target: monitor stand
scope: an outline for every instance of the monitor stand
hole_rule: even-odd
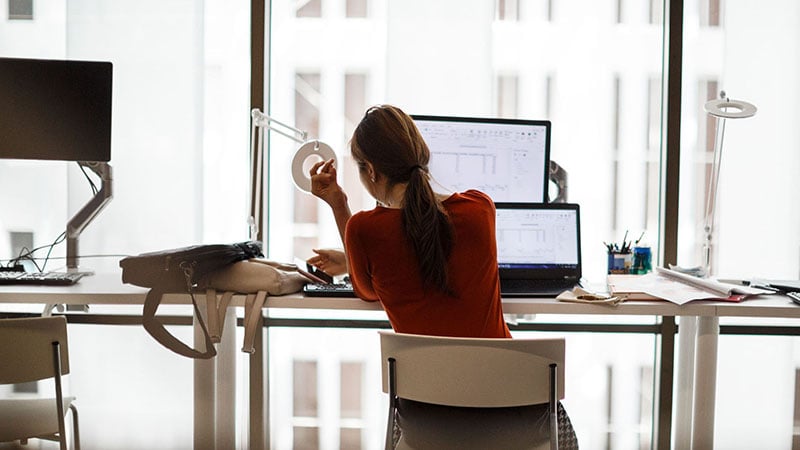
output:
[[[66,239],[67,245],[66,253],[67,265],[67,271],[71,272],[84,271],[78,269],[79,265],[78,248],[78,240],[81,233],[85,228],[97,215],[106,205],[112,199],[112,170],[110,165],[105,162],[95,162],[79,161],[78,164],[91,170],[101,178],[101,188],[69,221],[67,225],[67,235]]]

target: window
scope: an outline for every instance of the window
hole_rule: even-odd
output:
[[[519,16],[519,0],[496,0],[496,9],[497,7],[496,16],[497,20],[501,20],[514,21],[518,20]]]
[[[368,13],[368,0],[346,0],[346,17],[351,18],[366,18]]]
[[[367,106],[388,101],[416,113],[552,119],[554,126],[552,156],[569,174],[569,200],[582,204],[585,276],[602,281],[607,264],[600,243],[642,228],[656,252],[661,164],[663,1],[515,0],[345,0],[333,2],[274,0],[270,4],[269,110],[272,116],[297,126],[330,144],[340,156],[340,177],[355,211],[375,205],[361,187],[346,144]],[[70,1],[68,9],[47,2],[8,0],[8,20],[0,22],[4,53],[34,58],[75,58],[111,60],[115,68],[113,149],[115,198],[81,237],[82,254],[129,254],[196,243],[239,240],[246,233],[247,151],[249,144],[249,3],[211,0],[202,3],[168,0],[159,2],[159,15],[153,16],[153,2]],[[760,107],[755,118],[727,121],[714,255],[719,275],[741,278],[759,274],[788,279],[800,278],[800,191],[792,188],[800,171],[800,138],[795,130],[800,117],[785,98],[797,98],[800,46],[797,39],[798,17],[787,13],[786,1],[736,2],[685,0],[680,205],[679,218],[678,265],[697,266],[703,239],[702,220],[715,122],[702,111],[703,103],[723,91]],[[315,448],[379,448],[385,416],[371,393],[379,392],[379,361],[360,357],[377,354],[373,331],[272,330],[271,357],[281,378],[270,397],[276,404],[274,439]],[[583,442],[611,442],[611,447],[634,446],[646,438],[653,341],[628,339],[624,353],[616,343],[594,335],[568,343],[589,367],[570,360],[569,399]],[[751,435],[782,440],[756,443],[750,447],[781,447],[792,430],[772,432],[774,424],[792,424],[784,408],[768,400],[794,398],[797,339],[720,338],[720,373],[736,374],[718,383],[717,447],[746,446]],[[89,188],[78,168],[66,164],[0,160],[0,259],[10,258],[15,248],[10,232],[29,233],[31,246],[50,244],[60,233],[74,208],[85,203]],[[100,448],[111,448],[121,437],[104,438],[103,430],[146,429],[162,443],[191,441],[191,364],[170,357],[157,361],[165,370],[146,382],[156,390],[149,395],[118,393],[138,415],[102,407],[82,409],[84,439]],[[284,137],[270,137],[269,256],[286,262],[316,246],[341,246],[329,209],[311,196],[296,191],[285,170],[297,145]],[[103,363],[130,374],[153,354],[139,329],[126,326],[104,331],[105,340],[79,326],[71,330],[71,339],[86,352],[73,352],[74,365]],[[311,417],[332,417],[329,423],[294,420],[295,392],[285,386],[314,390],[316,400],[297,398],[297,406]],[[743,409],[766,413],[747,416],[758,433],[741,426],[734,415]],[[604,393],[575,388],[596,380],[612,380]],[[117,266],[114,258],[84,260],[91,269]],[[23,31],[47,16],[57,18],[35,33]],[[139,447],[153,446],[136,435],[124,435],[124,441]],[[743,398],[740,394],[766,387],[769,395]],[[769,383],[749,372],[751,366],[770,374]],[[153,412],[151,402],[163,399],[170,409]],[[609,423],[624,429],[625,436],[610,437]],[[747,38],[753,30],[760,30],[758,41]],[[75,376],[74,383],[95,383]],[[757,237],[758,245],[741,246]]]
[[[758,2],[725,2],[717,0],[700,0],[686,4],[684,22],[682,111],[681,115],[683,143],[681,153],[678,264],[684,267],[701,266],[705,233],[703,229],[717,120],[707,115],[702,106],[725,90],[727,97],[753,103],[759,109],[754,117],[743,119],[726,119],[716,204],[716,217],[711,248],[711,269],[713,275],[724,278],[744,278],[760,276],[776,279],[798,279],[800,275],[800,213],[800,190],[791,187],[800,171],[800,136],[795,130],[800,114],[786,98],[796,97],[799,75],[797,70],[783,70],[798,65],[800,54],[796,33],[800,23],[800,15],[787,13],[785,2],[773,0]],[[722,336],[719,342],[718,373],[731,374],[718,378],[715,438],[715,447],[723,448],[759,446],[765,448],[787,446],[792,436],[792,404],[795,372],[800,363],[796,355],[797,339],[786,337]],[[759,386],[770,388],[756,398],[739,394],[752,391],[755,378]],[[752,326],[770,325],[777,321],[751,320],[746,323]],[[746,424],[736,417],[742,411],[761,411],[757,414],[748,414]],[[777,395],[790,399],[782,409],[773,400]],[[754,30],[767,30],[757,42],[749,38]],[[767,437],[756,444],[751,437],[755,429]],[[742,323],[733,319],[721,320],[722,325]],[[761,255],[769,253],[767,266]],[[747,214],[742,214],[742,205],[746,205]],[[787,424],[784,430],[774,424]]]
[[[33,0],[8,0],[8,20],[33,20]]]
[[[317,18],[321,17],[321,0],[300,0],[296,2],[295,10],[296,8],[296,17],[301,18]]]
[[[701,9],[700,13],[701,25],[708,27],[720,27],[722,15],[721,6],[722,0],[701,0],[699,3]]]
[[[156,1],[72,0],[64,2],[9,0],[9,16],[25,15],[36,20],[27,23],[0,21],[0,56],[108,61],[113,63],[112,136],[111,151],[114,197],[80,236],[81,269],[102,273],[118,269],[119,256],[201,243],[238,242],[247,237],[248,168],[250,101],[250,3],[210,0],[201,3],[171,0]],[[192,438],[191,362],[153,352],[153,344],[138,327],[70,326],[70,363],[88,370],[73,370],[71,381],[86,407],[81,409],[81,436],[87,447],[113,448],[123,442],[133,448],[183,448]],[[11,232],[28,233],[27,247],[49,245],[65,230],[68,219],[91,198],[91,189],[76,163],[0,159],[0,265],[15,253],[20,241],[8,239]],[[65,244],[54,247],[47,270],[64,269]],[[175,331],[182,340],[191,342],[191,328],[179,327]],[[127,406],[123,410],[99,397],[109,394]],[[165,369],[151,373],[140,369],[152,365]],[[92,313],[119,312],[92,306]],[[117,374],[138,374],[121,382]],[[32,124],[47,133],[46,124]],[[141,314],[141,307],[123,313]],[[35,255],[44,259],[46,249]],[[189,312],[177,306],[177,314]],[[146,436],[134,430],[148,429]]]
[[[354,104],[363,102],[349,98],[363,95],[364,105],[394,102],[410,113],[486,116],[500,115],[554,120],[551,157],[570,174],[569,201],[584,202],[583,217],[606,226],[587,228],[582,240],[588,244],[620,239],[627,229],[639,229],[657,223],[655,208],[646,208],[643,198],[657,190],[658,178],[640,176],[636,189],[621,188],[620,194],[640,198],[630,207],[614,215],[613,203],[624,201],[613,193],[614,180],[626,180],[631,167],[619,167],[619,176],[614,177],[615,158],[611,158],[616,127],[623,136],[642,136],[633,144],[619,143],[619,152],[639,152],[636,173],[645,174],[642,150],[647,134],[648,80],[661,69],[661,25],[622,27],[606,22],[591,9],[572,8],[559,24],[542,27],[529,25],[540,20],[536,15],[516,21],[495,20],[496,11],[487,8],[485,1],[438,1],[436,11],[457,8],[468,18],[449,23],[446,16],[434,15],[425,2],[391,2],[377,8],[366,22],[323,20],[298,34],[300,24],[293,22],[291,2],[273,2],[273,42],[292,42],[297,52],[276,52],[271,65],[273,83],[271,112],[277,117],[295,117],[299,124],[304,120],[300,100],[285,104],[286,73],[308,73],[309,62],[314,60],[320,79],[318,92],[298,77],[295,96],[311,108],[306,90],[318,93],[319,138],[332,146],[340,156],[339,178],[350,188],[351,208],[356,212],[375,203],[360,187],[356,169],[347,161],[350,124],[341,126],[364,113],[353,113]],[[283,217],[290,206],[279,199],[281,190],[292,186],[281,161],[294,151],[285,139],[272,138],[270,189],[274,206],[270,221],[273,239],[269,246],[274,258],[291,257],[309,247],[291,249],[280,237],[290,232]],[[313,200],[305,205],[318,210],[318,238],[309,237],[303,245],[342,246],[328,209]],[[619,74],[622,99],[627,99],[615,120],[615,114],[573,114],[591,105],[591,109],[615,110],[613,90],[597,88],[599,82],[610,86]],[[606,261],[602,252],[585,251],[585,271],[597,280],[606,273]],[[637,54],[635,68],[622,73],[616,62],[620,54]],[[584,44],[567,46],[553,52],[553,36],[561,33]],[[358,73],[370,73],[368,86],[356,88]],[[607,179],[606,190],[577,180]],[[615,45],[595,45],[597,32],[614,41]],[[283,57],[292,54],[303,54],[303,62]],[[500,75],[494,80],[486,74],[487,68]],[[648,233],[654,241],[658,232],[653,228]],[[510,3],[499,2],[493,6],[507,8]],[[633,29],[639,36],[634,40],[629,36]],[[582,82],[590,73],[593,83]],[[528,7],[545,3],[523,2]],[[645,213],[653,216],[643,223]],[[589,164],[587,158],[598,158]]]
[[[411,114],[548,119],[553,121],[551,158],[569,173],[569,201],[581,204],[582,230],[584,276],[602,282],[608,267],[602,241],[620,241],[626,230],[637,236],[646,229],[646,239],[657,252],[660,155],[661,86],[660,82],[663,28],[661,23],[647,25],[647,3],[636,7],[639,22],[614,24],[615,2],[599,3],[585,0],[578,6],[559,9],[558,22],[551,21],[556,3],[545,0],[520,0],[488,2],[484,0],[436,0],[370,1],[370,14],[362,20],[343,20],[323,14],[320,20],[309,21],[297,16],[291,0],[274,0],[271,12],[270,111],[275,118],[293,118],[296,125],[335,148],[339,161],[337,172],[354,212],[374,207],[375,202],[361,185],[355,165],[349,157],[348,140],[367,106],[392,102]],[[270,257],[279,260],[310,255],[310,248],[342,246],[330,209],[312,196],[297,192],[286,172],[297,145],[279,136],[270,138]],[[343,416],[339,422],[326,424],[339,430],[320,432],[321,446],[335,446],[357,438]],[[365,419],[381,415],[372,395],[362,406]],[[641,400],[638,396],[624,399],[621,411],[638,411]],[[586,437],[607,432],[608,423],[592,423]],[[363,427],[362,438],[375,445],[372,431],[383,423]],[[294,343],[310,339],[306,329],[285,338]],[[316,224],[297,223],[295,217],[312,217],[316,214]],[[351,361],[344,356],[333,356],[350,350],[333,350],[330,358]],[[641,352],[652,362],[652,345]],[[284,406],[276,404],[274,412],[281,416]],[[286,51],[281,42],[292,42],[291,51]],[[283,347],[283,341],[273,340],[273,347]],[[380,378],[371,375],[365,377],[365,383]],[[342,408],[330,415],[346,414]]]
[[[505,118],[514,118],[518,117],[517,111],[518,95],[518,78],[514,75],[501,75],[497,77],[497,116]]]
[[[663,22],[663,18],[664,4],[661,0],[651,0],[648,2],[649,12],[649,19],[648,23],[653,24],[659,24]]]
[[[306,449],[311,450],[320,448],[319,443],[319,420],[317,384],[318,370],[316,361],[295,361],[293,367],[293,380],[294,384],[293,391],[293,440],[295,449]]]
[[[658,229],[659,188],[660,170],[661,118],[661,79],[652,75],[647,84],[647,98],[648,96],[646,127],[647,133],[645,139],[645,179],[643,184],[646,188],[645,193],[645,207],[642,211],[642,218],[643,228],[647,230],[654,230]],[[647,240],[652,245],[654,236],[650,236]]]
[[[304,131],[313,137],[319,135],[320,97],[320,87],[321,79],[319,73],[296,73],[295,80],[295,127]],[[315,199],[304,192],[294,189],[292,193],[294,200],[294,247],[298,249],[299,255],[310,255],[315,242],[313,238],[317,233],[316,227],[318,217]],[[305,171],[310,170],[310,165],[317,161],[310,159],[306,162]]]
[[[340,367],[341,378],[340,399],[340,449],[360,449],[362,440],[364,412],[362,395],[363,389],[364,363],[358,362],[342,361]]]

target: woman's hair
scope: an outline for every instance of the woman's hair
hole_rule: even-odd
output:
[[[447,261],[452,247],[453,233],[450,222],[444,209],[430,185],[428,167],[430,152],[412,118],[396,107],[388,105],[380,105],[369,108],[355,130],[351,142],[351,152],[361,171],[365,162],[371,163],[375,170],[387,178],[389,188],[399,183],[407,183],[402,206],[402,217],[405,236],[411,244],[418,259],[423,282],[444,292],[450,292],[447,276]]]

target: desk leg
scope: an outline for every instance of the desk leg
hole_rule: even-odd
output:
[[[676,346],[675,341],[677,328],[674,316],[663,316],[661,320],[660,335],[660,347],[658,351],[658,391],[656,415],[654,426],[653,441],[653,449],[658,450],[668,450],[672,449],[671,442],[672,418],[675,371],[675,354]]]
[[[194,359],[194,449],[214,449],[216,441],[215,417],[216,407],[216,364],[215,360]],[[196,316],[194,316],[194,342],[195,348],[203,348],[205,341],[203,333]],[[198,306],[201,314],[205,314],[206,309],[204,296],[197,296]]]
[[[674,422],[675,434],[675,449],[691,449],[694,386],[695,366],[695,347],[697,339],[697,316],[681,316],[679,326],[679,340],[678,345],[679,351],[676,393]]]
[[[698,322],[697,339],[697,355],[695,369],[694,426],[692,436],[692,448],[696,450],[713,449],[716,382],[718,337],[719,333],[719,317],[700,317]]]
[[[256,351],[249,356],[249,450],[261,450],[268,448],[269,438],[268,401],[267,395],[269,387],[265,387],[265,370],[268,363],[268,343],[264,337],[263,316],[258,322],[255,332],[254,345]],[[265,415],[265,404],[267,409]]]
[[[236,308],[230,307],[226,313],[223,326],[223,332],[217,348],[218,353],[215,359],[216,369],[216,449],[232,449],[236,447],[236,357],[237,353],[236,344]]]

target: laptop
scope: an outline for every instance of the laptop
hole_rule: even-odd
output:
[[[580,285],[582,269],[580,246],[579,205],[566,203],[496,203],[496,233],[501,292],[503,297],[554,297],[566,290],[570,290]],[[353,296],[351,284],[345,283],[333,285],[307,284],[303,290],[307,296]]]
[[[496,233],[501,292],[504,297],[554,297],[566,290],[570,290],[580,285],[582,274],[582,267],[580,247],[580,231],[579,208],[578,204],[562,203],[496,203]]]

